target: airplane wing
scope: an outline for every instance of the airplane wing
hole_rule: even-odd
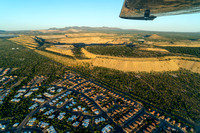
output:
[[[125,0],[119,17],[127,19],[144,20],[153,20],[158,16],[178,15],[181,14],[188,14],[200,12],[200,0]]]

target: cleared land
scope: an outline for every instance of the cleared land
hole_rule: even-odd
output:
[[[34,49],[40,45],[33,39],[35,37],[33,36],[28,36],[22,35],[16,38],[11,38],[10,40],[15,42],[16,43],[24,46],[30,49]]]
[[[150,51],[161,52],[168,53],[169,51],[165,49],[157,48],[139,48],[139,50]]]
[[[172,71],[176,71],[182,68],[189,70],[193,72],[200,73],[200,62],[186,60],[187,59],[191,59],[188,57],[183,60],[181,60],[185,58],[184,57],[173,57],[167,56],[169,57],[151,58],[130,58],[114,57],[110,56],[96,55],[89,52],[84,49],[82,51],[85,55],[87,57],[92,59],[91,61],[92,65],[96,66],[101,67],[109,68],[123,71],[128,72],[143,72],[141,71],[149,72],[156,71],[154,72]],[[191,58],[194,59],[196,58]]]
[[[191,41],[178,41],[176,42],[154,42],[154,45],[164,47],[170,46],[171,47],[200,47],[200,41],[193,41],[195,42]]]
[[[63,54],[64,55],[74,56],[73,52],[72,52],[72,50],[70,50],[70,48],[69,49],[65,47],[61,47],[61,46],[50,46],[49,48],[46,48],[47,51],[57,52],[56,53]],[[73,49],[73,48],[72,49]]]
[[[116,44],[131,43],[130,39],[130,35],[119,35],[115,34],[97,33],[81,33],[77,34],[65,34],[65,36],[63,35],[55,35],[43,36],[39,36],[45,39],[50,42],[56,43],[60,42],[61,43],[65,43],[69,44],[76,43],[93,44]]]

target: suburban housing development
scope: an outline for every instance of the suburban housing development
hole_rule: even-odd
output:
[[[187,132],[192,132],[193,129],[167,116],[163,112],[159,112],[143,106],[144,105],[136,100],[135,101],[107,88],[92,80],[85,79],[81,75],[69,70],[68,70],[56,80],[49,84],[43,84],[47,77],[40,75],[36,76],[27,83],[27,84],[11,93],[12,89],[6,89],[2,86],[9,81],[4,79],[10,78],[10,82],[18,77],[15,76],[1,76],[1,89],[0,106],[4,104],[5,99],[9,96],[11,99],[5,103],[8,104],[17,105],[24,104],[24,112],[16,112],[16,115],[22,113],[16,120],[6,120],[0,121],[0,132],[46,132],[50,133],[63,132],[100,132],[104,133],[119,132],[124,132],[128,133],[135,132],[142,132],[149,133],[153,132],[158,133],[162,131],[169,133],[172,132],[178,132],[182,133]]]

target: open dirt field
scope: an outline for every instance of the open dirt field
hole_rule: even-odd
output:
[[[55,46],[51,46],[50,48],[46,48],[46,50],[58,53],[65,55],[74,56],[74,55],[71,49],[69,47],[69,49],[61,47]]]
[[[64,35],[42,35],[38,36],[39,38],[48,39],[55,39],[66,38],[66,36]]]
[[[146,38],[150,39],[154,39],[157,40],[162,39],[160,40],[164,39],[168,39],[167,38],[160,36],[156,34],[152,34],[154,35],[150,35],[150,36]]]
[[[172,42],[174,43],[166,42],[154,42],[153,44],[157,46],[161,46],[166,47],[164,46],[177,47],[200,47],[200,41],[193,41],[195,42],[189,41],[181,41],[177,42]]]
[[[78,61],[68,58],[61,56],[46,52],[39,50],[33,50],[39,54],[43,55],[51,59],[64,65],[73,66],[78,64]]]
[[[99,33],[76,33],[72,34],[68,33],[69,34],[65,34],[66,36],[71,37],[103,37],[101,36],[106,37],[110,37],[117,36],[117,34],[113,34]]]
[[[24,45],[26,47],[30,49],[34,49],[39,46],[39,44],[35,42],[34,38],[33,40],[34,36],[30,36],[20,35],[19,37],[8,39],[20,45]]]
[[[149,51],[162,52],[168,53],[169,51],[164,49],[158,48],[139,48],[139,50]]]
[[[128,39],[132,36],[128,35],[119,35],[115,34],[97,33],[73,33],[75,34],[67,33],[69,34],[61,35],[42,35],[38,37],[40,37],[47,40],[51,42],[58,43],[58,42],[63,43],[67,43],[69,44],[76,43],[95,44],[116,44],[131,43],[130,39]]]
[[[193,72],[200,73],[200,62],[191,61],[185,60],[187,59],[193,59],[199,60],[199,58],[181,57],[170,57],[150,58],[127,58],[108,56],[96,55],[91,53],[84,49],[82,49],[82,51],[85,55],[87,58],[91,58],[90,63],[94,66],[104,67],[119,70],[129,72],[143,72],[141,71],[147,72],[156,71],[154,72],[172,71],[176,71],[182,68],[189,70]]]
[[[59,42],[62,43],[69,43],[69,44],[74,43],[78,43],[93,44],[121,44],[130,42],[130,40],[126,38],[122,38],[106,37],[107,38],[101,37],[79,37],[75,38],[71,38],[59,39]]]

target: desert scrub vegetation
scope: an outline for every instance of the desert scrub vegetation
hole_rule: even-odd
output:
[[[74,58],[81,59],[87,59],[83,53],[81,49],[81,47],[75,47],[72,49],[73,55],[76,57]]]
[[[1,58],[0,63],[0,67],[9,68],[19,68],[13,72],[11,73],[14,75],[16,75],[22,77],[29,77],[25,80],[29,81],[32,78],[37,75],[43,75],[47,77],[49,81],[47,82],[53,81],[57,76],[55,75],[59,75],[62,71],[63,69],[63,65],[60,64],[51,60],[48,58],[35,52],[34,51],[29,49],[24,46],[16,44],[9,40],[4,39],[0,39],[0,56]]]
[[[28,48],[33,49],[37,48],[39,45],[33,38],[35,37],[33,36],[28,36],[22,35],[20,36],[15,38],[11,38],[10,40],[20,45],[22,45]]]
[[[164,53],[153,51],[147,51],[139,50],[139,49],[135,47],[121,46],[88,46],[90,47],[86,47],[86,51],[87,50],[92,53],[102,55],[114,56],[123,57],[160,57],[168,55],[172,55],[169,53]]]
[[[178,53],[183,55],[186,54],[195,56],[199,58],[200,58],[200,47],[161,47],[159,48],[163,48],[167,50],[172,53]]]
[[[130,95],[146,101],[148,103],[150,103],[160,108],[177,115],[184,117],[189,120],[193,120],[194,121],[199,122],[200,116],[199,117],[200,111],[200,89],[199,91],[200,85],[199,81],[200,77],[200,74],[195,73],[182,69],[178,71],[172,72],[164,72],[160,73],[156,72],[147,73],[143,72],[139,73],[127,72],[129,73],[110,69],[98,67],[88,68],[83,67],[81,68],[77,68],[77,70],[84,75],[88,75],[88,77],[92,77],[96,80],[102,83],[118,90],[124,93],[124,95]]]

